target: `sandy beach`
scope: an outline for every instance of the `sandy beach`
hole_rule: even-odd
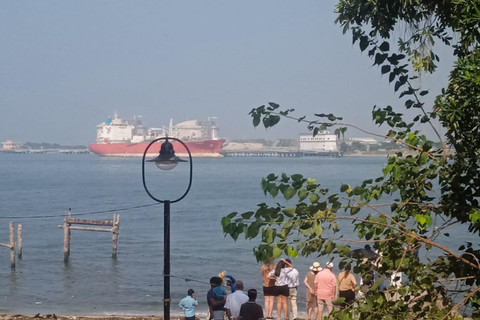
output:
[[[67,316],[50,314],[40,315],[22,315],[18,314],[14,315],[0,314],[0,320],[30,320],[47,319],[70,320],[160,320],[164,317],[156,316],[95,316]],[[174,317],[170,320],[181,320],[185,318],[183,318]]]

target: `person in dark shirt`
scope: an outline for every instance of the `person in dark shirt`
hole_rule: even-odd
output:
[[[209,311],[210,315],[209,319],[219,320],[223,320],[224,316],[224,306],[226,301],[226,297],[221,300],[216,300],[213,292],[213,288],[221,286],[223,281],[220,277],[213,277],[210,279],[211,289],[208,291],[207,296],[207,300],[209,307]]]
[[[239,315],[239,319],[242,320],[258,320],[263,318],[263,310],[261,306],[256,303],[257,291],[256,289],[249,289],[248,292],[249,301],[245,302],[247,303],[242,304]]]

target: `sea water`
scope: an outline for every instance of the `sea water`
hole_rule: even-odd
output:
[[[163,314],[163,267],[164,207],[151,199],[145,191],[142,182],[142,162],[140,158],[110,158],[93,155],[31,154],[0,154],[0,243],[9,243],[9,221],[23,225],[23,260],[17,260],[16,269],[10,270],[10,256],[8,248],[0,247],[0,313],[115,314]],[[338,192],[341,184],[359,185],[365,179],[381,176],[381,168],[387,162],[387,157],[297,158],[241,158],[193,159],[193,173],[191,189],[184,199],[171,204],[171,314],[183,314],[177,305],[189,288],[194,289],[199,303],[197,313],[201,315],[207,310],[206,293],[209,289],[209,279],[224,270],[245,284],[245,289],[255,288],[261,292],[262,286],[260,267],[253,255],[253,248],[259,240],[247,241],[241,235],[237,241],[224,236],[220,222],[222,217],[234,211],[243,212],[256,209],[258,204],[264,202],[274,204],[282,199],[264,195],[260,187],[261,178],[271,173],[299,173],[314,179],[332,192]],[[97,220],[112,219],[114,214],[120,214],[120,234],[117,259],[112,259],[112,233],[72,230],[70,260],[64,264],[62,226],[65,212],[71,208],[72,217]],[[160,171],[149,163],[145,173],[147,186],[152,194],[162,200],[174,200],[182,196],[188,186],[189,176],[188,164],[183,163],[170,172]],[[299,313],[304,314],[305,288],[303,280],[314,260],[324,265],[330,257],[313,256],[292,259],[300,274],[300,284],[298,294]],[[293,199],[283,204],[295,206]],[[346,234],[344,238],[351,239],[354,234]],[[259,295],[259,302],[263,304],[263,297]]]

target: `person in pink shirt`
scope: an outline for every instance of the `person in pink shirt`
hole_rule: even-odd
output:
[[[317,273],[314,283],[315,283],[315,291],[317,299],[318,305],[318,311],[321,320],[323,316],[323,311],[326,304],[329,315],[333,310],[333,302],[335,299],[337,283],[336,276],[332,271],[333,267],[333,262],[328,262],[323,270]]]

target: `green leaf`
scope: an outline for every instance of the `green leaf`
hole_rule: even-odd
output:
[[[261,115],[260,114],[256,114],[252,116],[253,118],[252,123],[253,121],[253,126],[256,127],[260,124],[261,119]]]
[[[272,258],[275,259],[279,258],[282,254],[283,250],[277,247],[273,248]]]
[[[353,191],[354,195],[360,195],[364,192],[364,188],[358,186],[356,187],[355,187]]]
[[[310,200],[312,204],[317,203],[319,200],[320,199],[319,195],[316,195],[318,194],[312,192],[311,194],[310,192]]]
[[[282,190],[282,192],[286,200],[288,200],[292,198],[296,193],[296,189],[290,186],[289,186],[284,190]]]
[[[267,103],[274,109],[275,109],[279,108],[279,104],[272,102]]]
[[[415,217],[417,221],[420,225],[425,225],[426,221],[426,220],[425,216],[419,214],[418,213]]]
[[[375,60],[374,64],[380,65],[381,64],[384,62],[388,55],[387,54],[383,54],[377,53],[375,56]]]
[[[289,217],[292,217],[296,215],[295,208],[285,208],[283,211],[284,214]]]
[[[303,179],[303,175],[299,174],[293,174],[291,177],[293,181],[298,181],[302,179]]]
[[[270,173],[267,177],[268,182],[269,181],[273,181],[277,179],[277,177],[274,173]]]
[[[389,65],[383,65],[381,68],[381,72],[382,74],[386,74],[386,73],[390,72],[391,68],[391,66]]]
[[[335,248],[335,244],[332,242],[330,241],[326,243],[324,247],[324,250],[326,254],[330,254],[333,250]]]
[[[379,47],[380,50],[385,51],[389,51],[390,47],[389,48],[389,43],[385,41],[385,42],[382,43]]]
[[[368,47],[369,43],[368,38],[366,36],[362,36],[360,37],[360,41],[359,45],[360,49],[362,52]]]
[[[273,126],[277,124],[280,120],[281,119],[280,116],[276,115],[272,115],[271,117],[270,115],[270,122],[271,122],[270,126]]]
[[[316,226],[312,228],[312,233],[319,237],[321,236],[323,232],[323,228],[322,225],[318,224]]]
[[[398,90],[403,84],[399,81],[398,80],[395,84],[394,90],[395,92],[398,91]]]
[[[305,190],[306,189],[302,189],[298,191],[299,200],[300,202],[304,200],[308,195],[309,191]]]
[[[294,247],[289,246],[287,251],[287,255],[293,258],[299,257],[298,256],[298,251],[293,248]]]
[[[395,80],[396,74],[393,72],[392,71],[389,75],[389,81],[390,83],[394,81],[392,80]]]
[[[233,218],[239,213],[237,212],[233,212],[229,214],[226,216],[229,218]]]
[[[278,186],[274,183],[270,183],[268,186],[268,192],[274,197],[276,197],[278,194],[278,190],[279,192]]]
[[[246,234],[245,233],[246,238],[254,239],[259,233],[262,226],[262,223],[258,221],[256,221],[251,224],[250,225],[245,232]],[[239,229],[238,231],[240,231]]]
[[[221,221],[222,226],[224,230],[225,233],[228,226],[229,226],[231,222],[231,218],[227,216],[225,217],[223,217]]]
[[[250,212],[246,212],[242,214],[241,213],[242,218],[246,220],[250,219],[251,217],[254,213],[253,211],[248,211]]]
[[[268,244],[270,244],[274,242],[276,235],[276,231],[272,229],[265,229],[264,232],[263,237],[264,235],[264,241]]]

